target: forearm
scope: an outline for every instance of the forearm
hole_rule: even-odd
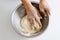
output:
[[[32,9],[32,5],[30,1],[28,0],[21,0],[26,10],[31,10]]]

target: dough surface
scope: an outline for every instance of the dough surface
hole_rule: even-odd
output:
[[[39,25],[36,21],[35,21],[34,25],[31,26],[29,21],[27,15],[23,17],[20,22],[22,31],[26,33],[36,33],[40,31],[42,27],[42,24]],[[32,27],[32,28],[31,29],[31,27]]]

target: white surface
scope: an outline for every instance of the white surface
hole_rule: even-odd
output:
[[[47,29],[43,34],[34,38],[26,38],[22,37],[15,32],[12,27],[11,22],[11,13],[20,2],[19,0],[0,0],[0,40],[60,40],[60,0],[47,0],[47,1],[50,6],[52,10],[51,9],[51,14],[48,28]]]

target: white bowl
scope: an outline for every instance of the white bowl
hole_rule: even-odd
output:
[[[18,34],[21,35],[28,37],[33,37],[39,35],[43,33],[47,27],[49,21],[49,17],[44,18],[43,22],[46,18],[47,22],[46,20],[44,24],[42,21],[43,25],[46,25],[44,26],[43,27],[40,32],[33,35],[30,35],[24,34],[21,30],[20,22],[21,18],[26,14],[24,13],[25,11],[24,7],[20,6],[23,4],[19,5],[15,8],[15,9],[12,14],[12,23],[13,27]],[[38,4],[37,2],[33,2],[33,3],[37,3]],[[22,10],[22,8],[23,8],[23,9]]]

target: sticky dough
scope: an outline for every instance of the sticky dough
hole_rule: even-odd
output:
[[[34,26],[33,24],[31,29],[30,22],[28,20],[27,14],[26,16],[25,16],[21,19],[21,23],[20,21],[22,31],[26,33],[36,33],[40,31],[42,27],[42,24],[39,25],[35,20]]]

